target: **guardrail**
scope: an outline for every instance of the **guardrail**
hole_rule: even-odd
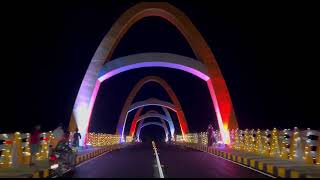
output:
[[[238,129],[230,131],[230,139],[231,143],[228,145],[224,145],[222,142],[219,131],[214,131],[213,136],[214,141],[213,146],[216,147],[222,147],[226,146],[229,148],[240,151],[249,152],[255,153],[267,157],[273,157],[303,162],[307,164],[313,164],[320,165],[320,131],[308,129],[304,130],[298,130],[298,128],[291,129],[278,130],[274,128],[273,130],[243,130]],[[182,135],[177,135],[176,141],[181,142],[185,142],[199,144],[208,145],[208,139],[206,131],[201,133],[191,133],[186,135],[186,140],[183,140]]]

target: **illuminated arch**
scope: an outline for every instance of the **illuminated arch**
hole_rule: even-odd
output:
[[[170,86],[166,81],[159,77],[155,76],[148,76],[138,81],[129,94],[125,102],[120,115],[117,127],[117,133],[119,133],[123,138],[124,136],[124,131],[126,123],[126,120],[129,112],[134,110],[135,109],[145,106],[154,105],[158,105],[164,107],[169,108],[176,112],[181,129],[182,134],[184,134],[188,133],[188,129],[187,122],[180,103],[177,97],[174,92]],[[153,82],[157,83],[162,86],[169,96],[172,102],[173,103],[170,103],[156,99],[157,98],[150,98],[144,101],[137,102],[132,104],[133,99],[144,85],[149,82]]]
[[[162,119],[168,121],[166,122],[170,121],[166,116],[159,113],[147,113],[143,115],[138,118],[137,122],[138,122],[144,119],[149,118],[153,118],[151,117]]]
[[[206,81],[210,79],[209,76],[208,71],[205,65],[195,59],[188,57],[180,55],[169,53],[149,52],[147,53],[140,53],[126,56],[117,58],[103,65],[103,66],[99,72],[98,79],[101,83],[102,82],[111,77],[122,72],[134,69],[146,67],[164,67],[176,69],[184,71],[192,74]]]
[[[176,112],[177,112],[177,108],[174,104],[164,101],[160,100],[156,98],[149,98],[149,99],[137,102],[134,103],[129,106],[127,113],[131,113],[130,112],[141,107],[150,106],[152,105],[157,106],[168,108]],[[140,86],[141,88],[144,84],[141,86]],[[131,95],[131,94],[132,93],[128,94]],[[136,95],[135,93],[134,96]],[[150,80],[149,82],[151,82]]]
[[[158,111],[154,110],[150,110],[148,111],[144,114],[149,113],[160,113]]]
[[[135,115],[131,124],[130,131],[129,135],[132,137],[134,136],[136,128],[137,122],[138,124],[138,120],[140,117],[140,115],[143,109],[143,107],[142,107],[140,108],[139,108],[135,114]],[[173,138],[175,133],[175,128],[170,114],[168,110],[167,109],[167,108],[162,107],[162,109],[164,112],[166,117],[167,117],[170,130],[171,137]],[[146,113],[158,113],[158,112],[154,110],[151,110]]]
[[[167,121],[167,124],[168,122],[171,137],[173,137],[174,136],[175,128],[171,117],[170,114],[163,115],[156,111],[152,110],[151,110],[147,112],[138,118],[135,123],[139,123],[139,121],[141,121],[145,119],[153,117],[155,118],[159,118],[159,119]],[[166,108],[162,108],[165,109],[167,112],[167,109]],[[132,124],[134,123],[133,121]]]
[[[103,39],[96,51],[90,63],[80,87],[73,109],[73,112],[70,120],[69,129],[74,130],[77,126],[81,135],[86,135],[88,129],[92,111],[96,96],[100,86],[101,81],[98,80],[99,76],[99,72],[104,64],[110,60],[114,49],[115,49],[123,36],[132,26],[134,24],[145,17],[153,16],[157,16],[167,20],[173,24],[184,36],[191,47],[197,59],[204,63],[208,71],[210,79],[206,80],[215,110],[221,134],[224,142],[228,144],[230,140],[228,130],[230,128],[234,129],[238,127],[228,89],[219,67],[213,54],[209,47],[200,33],[185,14],[181,11],[168,3],[164,2],[142,2],[130,8],[120,16],[118,20],[113,25],[110,30]],[[183,125],[183,133],[187,130],[185,125]]]
[[[138,127],[137,132],[137,137],[138,141],[141,141],[140,138],[141,129],[147,126],[152,125],[156,125],[162,127],[164,129],[166,138],[165,141],[168,141],[169,135],[168,127],[167,126],[165,122],[163,122],[165,121],[161,119],[161,123],[159,122],[150,122],[144,123],[144,120],[142,120]]]

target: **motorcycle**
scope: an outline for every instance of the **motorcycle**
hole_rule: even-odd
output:
[[[52,177],[57,176],[59,177],[64,175],[65,173],[73,170],[74,168],[75,170],[76,160],[75,162],[76,154],[76,148],[71,148],[67,142],[65,141],[60,141],[56,147],[57,148],[51,149],[51,150],[49,162],[50,164],[50,173]]]

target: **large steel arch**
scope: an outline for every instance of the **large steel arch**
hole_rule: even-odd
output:
[[[129,112],[135,109],[145,106],[154,105],[158,105],[164,107],[169,108],[176,112],[181,129],[181,131],[183,135],[187,133],[188,133],[188,128],[184,113],[180,103],[177,97],[174,92],[170,86],[166,81],[159,77],[155,76],[148,76],[138,81],[129,94],[125,102],[120,115],[117,127],[117,133],[119,133],[123,139],[124,135],[124,131],[126,123],[126,120]],[[172,102],[172,104],[164,101],[159,100],[155,98],[150,98],[145,101],[142,101],[131,104],[134,98],[139,91],[145,84],[150,82],[154,82],[157,83],[162,86],[169,96]]]
[[[165,122],[163,122],[165,121],[161,119],[161,123],[159,122],[150,122],[144,123],[144,120],[142,120],[138,127],[137,132],[137,138],[139,142],[140,140],[140,135],[142,128],[143,128],[150,125],[156,125],[162,127],[164,129],[166,137],[166,141],[168,141],[169,135],[168,127],[167,126]]]
[[[153,16],[157,16],[167,20],[173,24],[184,36],[198,59],[204,63],[208,70],[209,76],[207,83],[213,103],[222,137],[225,143],[229,143],[229,135],[227,130],[231,128],[237,128],[238,126],[235,116],[229,92],[222,74],[214,56],[212,52],[202,36],[190,20],[183,12],[166,2],[142,2],[130,8],[124,13],[119,18],[113,25],[110,30],[103,39],[96,51],[90,63],[80,87],[73,109],[69,126],[70,130],[74,130],[77,126],[82,135],[86,135],[95,99],[101,82],[98,80],[99,72],[104,63],[108,62],[111,58],[113,51],[123,36],[133,24],[145,17]]]

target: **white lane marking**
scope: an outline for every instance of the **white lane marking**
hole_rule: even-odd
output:
[[[159,158],[157,151],[156,145],[155,145],[154,141],[152,141],[153,149],[155,153],[157,164],[158,169],[160,177],[160,178],[164,178],[163,172],[162,169]]]
[[[263,172],[259,170],[252,168],[248,166],[246,166],[244,165],[230,160],[216,155],[214,154],[212,154],[202,150],[199,150],[206,153],[210,155],[212,155],[219,158],[233,163],[249,169],[260,173],[269,177],[274,178],[278,178],[276,177],[271,175]]]

